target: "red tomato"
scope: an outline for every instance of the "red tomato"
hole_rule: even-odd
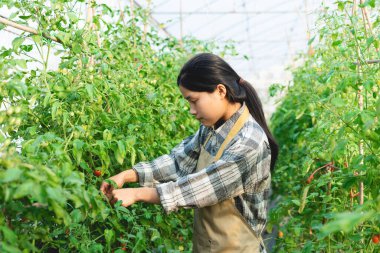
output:
[[[102,175],[100,174],[102,174],[100,170],[96,170],[93,172],[94,176],[98,177]]]
[[[376,235],[375,234],[372,238],[372,242],[375,244],[378,244],[380,240],[380,234]]]

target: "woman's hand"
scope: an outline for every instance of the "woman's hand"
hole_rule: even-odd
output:
[[[121,205],[125,207],[127,207],[139,201],[145,202],[148,203],[158,204],[160,203],[160,199],[157,191],[156,188],[142,187],[138,188],[131,188],[117,189],[112,191],[111,194],[110,203],[113,204],[120,200],[122,201]]]
[[[109,180],[111,180],[115,182],[118,188],[121,188],[124,184],[125,183],[136,182],[138,181],[138,177],[137,173],[133,170],[129,169],[109,178]],[[101,183],[100,191],[110,200],[112,199],[112,192],[115,188],[110,184],[106,182]]]
[[[113,206],[117,201],[121,200],[122,201],[121,205],[125,207],[127,207],[133,204],[137,201],[137,194],[136,189],[139,189],[137,188],[125,188],[123,189],[117,189],[112,191],[112,199],[111,197],[110,202]]]

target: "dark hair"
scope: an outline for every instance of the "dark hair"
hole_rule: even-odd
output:
[[[271,170],[273,170],[278,156],[279,148],[267,125],[262,107],[261,102],[255,90],[251,84],[243,79],[233,70],[231,66],[220,57],[210,53],[202,53],[196,55],[186,62],[179,74],[177,80],[177,84],[182,86],[191,91],[208,92],[214,92],[218,84],[223,84],[226,88],[228,101],[233,102],[245,102],[250,112],[253,117],[263,129],[268,138],[271,151]]]

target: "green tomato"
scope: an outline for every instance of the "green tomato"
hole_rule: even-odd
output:
[[[14,111],[13,107],[9,107],[6,113],[8,116],[12,115]]]
[[[22,107],[18,106],[16,108],[15,106],[14,112],[17,114],[21,112],[21,108]]]

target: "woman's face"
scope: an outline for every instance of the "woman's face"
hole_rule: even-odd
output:
[[[180,84],[179,88],[184,98],[189,101],[190,107],[190,113],[195,116],[197,120],[198,120],[205,126],[211,127],[220,119],[223,117],[226,111],[228,103],[226,96],[226,90],[224,85],[219,84],[215,90],[215,91],[211,93],[207,92],[198,92],[189,90],[184,87]]]

